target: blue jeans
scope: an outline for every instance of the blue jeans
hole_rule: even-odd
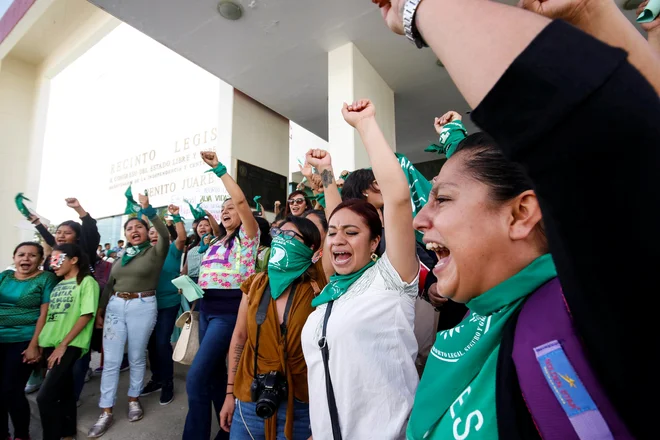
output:
[[[237,399],[230,432],[230,440],[265,440],[265,423],[264,419],[256,415],[256,403],[250,402],[243,402]],[[312,435],[310,423],[309,410],[309,404],[294,400],[293,438],[290,440],[306,440]],[[286,440],[284,432],[286,417],[287,403],[283,402],[278,409],[277,416],[277,440]]]
[[[200,347],[187,374],[186,385],[189,408],[184,429],[183,440],[209,440],[211,433],[212,402],[215,407],[215,414],[217,419],[226,395],[227,372],[226,367],[226,357],[236,321],[236,315],[212,314],[200,312],[199,333]],[[229,438],[229,434],[221,430],[215,438],[219,440]]]
[[[91,349],[85,355],[80,358],[76,360],[73,366],[74,389],[76,401],[80,399],[80,396],[84,386],[85,382],[85,378],[87,374],[89,367],[91,359]]]
[[[176,306],[158,310],[156,324],[148,344],[149,360],[152,376],[151,380],[158,383],[165,384],[171,384],[173,380],[173,373],[172,346],[170,341],[174,328],[180,306]]]
[[[146,367],[146,348],[157,318],[157,305],[155,296],[126,300],[112,295],[107,306],[103,333],[104,367],[101,380],[99,407],[104,408],[111,408],[115,405],[118,384],[120,367],[124,354],[124,348],[128,340],[128,353],[130,368],[130,383],[128,393],[129,397],[137,398],[141,394]]]

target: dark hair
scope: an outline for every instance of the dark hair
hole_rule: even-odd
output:
[[[464,162],[467,169],[473,178],[489,187],[493,199],[500,202],[509,200],[528,190],[533,189],[533,184],[522,165],[508,160],[492,138],[484,132],[480,132],[467,136],[458,146],[454,154],[465,153]]]
[[[473,178],[489,187],[492,198],[498,202],[503,202],[514,198],[525,191],[533,189],[533,184],[523,166],[507,159],[492,137],[483,131],[470,135],[460,142],[454,155],[461,153],[466,156],[464,159],[465,167]],[[539,226],[545,244],[545,229],[542,219]]]
[[[225,246],[230,249],[233,245],[235,238],[239,236],[241,225],[242,227],[242,221],[240,226],[235,229],[232,233],[228,235],[225,227],[219,222],[220,230],[220,234],[218,239],[225,239]],[[222,205],[232,200],[231,198],[228,198],[223,201]]]
[[[27,246],[31,246],[37,248],[37,252],[40,257],[43,258],[44,256],[44,249],[42,245],[36,242],[28,241],[27,242],[23,242],[16,246],[16,247],[13,253],[14,257],[18,251],[21,247]]]
[[[367,225],[370,231],[370,238],[374,239],[381,236],[383,227],[377,209],[372,205],[364,200],[356,199],[350,199],[344,201],[335,208],[328,220],[330,221],[337,212],[343,209],[348,209],[361,217]]]
[[[290,215],[281,223],[280,228],[288,223],[292,223],[298,230],[302,236],[303,241],[305,245],[311,248],[315,251],[319,249],[321,245],[321,235],[316,225],[310,220],[306,218]]]
[[[118,245],[121,244],[125,243],[124,240],[118,240]]]
[[[328,230],[328,222],[326,218],[325,212],[322,210],[308,210],[303,213],[302,217],[307,218],[312,215],[318,217],[325,232],[329,231]]]
[[[351,173],[346,179],[343,185],[341,195],[343,201],[354,199],[365,200],[364,192],[369,189],[375,190],[374,187],[375,175],[371,169],[358,169]]]
[[[287,202],[285,207],[284,214],[285,217],[291,214],[290,206],[288,202],[291,199],[298,195],[302,196],[304,198],[306,206],[305,209],[306,210],[312,209],[313,207],[311,203],[307,197],[307,195],[304,191],[298,190],[297,190],[293,192],[287,197]]]
[[[67,226],[73,230],[76,236],[76,241],[77,243],[81,236],[81,225],[75,221],[69,220],[61,223],[57,228],[58,229],[63,226]]]
[[[66,254],[70,258],[77,257],[78,259],[77,266],[79,270],[76,280],[77,284],[81,284],[84,278],[92,275],[89,260],[85,253],[82,251],[81,247],[75,244],[68,244],[64,244],[58,245],[53,248],[53,251],[58,251]]]
[[[272,238],[270,235],[270,226],[269,222],[265,219],[258,216],[254,216],[257,222],[260,230],[260,246],[270,247],[272,243]]]
[[[104,246],[109,246],[112,244],[108,243],[105,243]]]
[[[141,223],[145,228],[145,229],[149,230],[151,228],[150,227],[146,221],[140,218],[135,217],[127,220],[124,225],[124,232],[131,221],[137,221]]]

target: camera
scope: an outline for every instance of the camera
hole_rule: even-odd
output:
[[[288,392],[286,377],[276,371],[272,371],[268,373],[257,375],[254,379],[251,386],[251,400],[256,403],[256,414],[263,419],[267,419],[275,415],[281,402],[287,398]]]

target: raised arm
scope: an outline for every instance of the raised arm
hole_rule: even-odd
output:
[[[248,312],[248,296],[244,294],[240,304],[236,322],[230,344],[228,358],[228,376],[226,396],[225,402],[220,413],[220,427],[228,433],[231,426],[235,403],[233,394],[234,390],[235,378],[243,351],[248,338],[247,316]]]
[[[36,215],[32,215],[29,219],[35,227],[44,240],[45,243],[52,248],[55,246],[56,242],[54,237],[48,230],[41,222],[39,217]]]
[[[373,168],[374,173],[382,194],[384,206],[384,215],[385,235],[387,246],[387,254],[391,263],[404,282],[413,282],[419,270],[419,263],[416,253],[416,241],[414,233],[410,191],[408,183],[397,159],[387,142],[375,118],[375,107],[369,100],[363,99],[350,105],[344,104],[342,113],[347,123],[356,128],[361,137]]]
[[[259,231],[258,224],[243,192],[232,177],[228,174],[225,166],[219,162],[215,152],[202,152],[201,155],[203,160],[211,167],[213,171],[222,181],[236,208],[247,236],[250,238],[256,237]]]
[[[178,206],[171,204],[173,205],[169,205],[168,209],[173,218],[174,225],[176,229],[177,236],[174,242],[176,247],[180,251],[184,250],[187,237],[185,226],[181,217],[180,216],[180,211]]]
[[[564,20],[596,38],[612,46],[621,48],[628,52],[628,61],[639,70],[654,87],[657,93],[660,93],[660,54],[653,46],[652,35],[649,31],[649,43],[643,37],[626,17],[613,0],[521,0],[520,6],[528,10],[552,19],[560,19]]]
[[[150,206],[148,194],[139,194],[139,202],[142,208],[143,214],[147,217],[158,233],[158,241],[155,247],[156,255],[164,259],[166,258],[169,249],[170,241],[170,235],[166,225],[163,222],[158,215],[156,209]]]
[[[101,239],[96,220],[84,209],[76,198],[69,198],[65,199],[67,206],[75,210],[82,222],[81,232],[82,236],[80,240],[82,247],[86,254],[91,256],[96,255],[96,251]],[[94,261],[89,261],[92,265],[96,260],[95,258]]]
[[[213,215],[208,211],[204,210],[206,214],[212,229],[213,235],[217,237],[220,235],[220,231],[221,231],[220,227],[217,221]]]

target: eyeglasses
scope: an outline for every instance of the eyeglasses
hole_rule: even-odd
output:
[[[297,205],[301,205],[305,203],[305,199],[303,198],[297,198],[293,199],[289,199],[288,202],[291,205],[295,204]]]
[[[270,234],[272,238],[274,238],[278,236],[280,236],[285,240],[289,241],[293,239],[293,238],[297,236],[302,240],[304,240],[304,237],[300,234],[292,230],[283,230],[277,227],[274,227],[270,229]]]

